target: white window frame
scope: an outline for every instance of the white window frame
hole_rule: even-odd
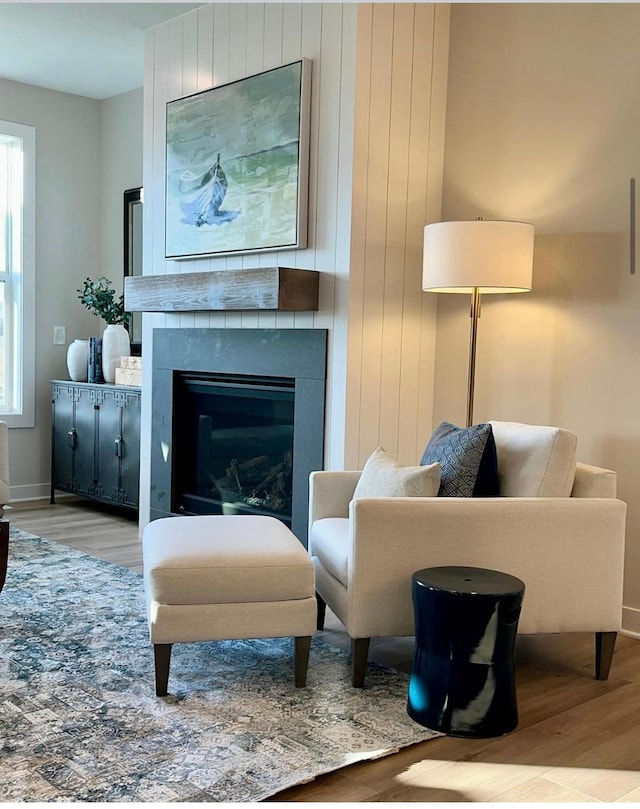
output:
[[[35,336],[36,328],[35,305],[35,259],[36,241],[35,218],[36,194],[36,129],[31,126],[0,120],[0,134],[21,138],[23,145],[23,204],[20,254],[22,258],[21,265],[13,273],[9,282],[12,287],[12,297],[18,319],[18,350],[16,358],[16,366],[13,370],[14,406],[9,410],[0,410],[0,419],[6,422],[9,427],[35,427]]]

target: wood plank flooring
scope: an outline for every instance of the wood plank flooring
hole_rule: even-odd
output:
[[[618,639],[609,680],[602,683],[593,679],[594,641],[590,634],[519,636],[516,651],[520,721],[517,730],[497,739],[467,740],[444,737],[408,748],[377,761],[353,765],[278,794],[272,801],[308,802],[640,802],[640,641],[620,635]],[[141,571],[142,565],[137,519],[126,512],[119,513],[86,501],[60,500],[54,506],[43,501],[16,504],[7,514],[13,526],[67,544],[98,557]],[[407,638],[373,641],[371,655],[381,663],[410,671],[412,642]],[[339,646],[348,647],[348,639],[338,621],[327,611],[327,627],[321,637]]]

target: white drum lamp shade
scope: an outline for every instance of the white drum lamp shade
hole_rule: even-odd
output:
[[[435,223],[425,226],[424,233],[423,275],[423,290],[435,292],[470,293],[477,287],[482,293],[505,293],[530,291],[532,284],[534,225],[519,222],[474,220]]]
[[[507,221],[474,220],[443,222],[426,225],[424,231],[423,274],[423,291],[472,294],[467,409],[467,426],[472,426],[477,328],[481,294],[498,294],[530,291],[532,286],[534,226],[526,223]]]

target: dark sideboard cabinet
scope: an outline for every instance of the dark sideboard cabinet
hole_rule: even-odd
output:
[[[55,503],[55,491],[58,490],[84,496],[105,503],[137,510],[139,502],[141,392],[139,388],[104,383],[100,384],[52,380],[52,445],[51,502]]]

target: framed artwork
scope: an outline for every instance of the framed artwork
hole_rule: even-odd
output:
[[[175,259],[304,248],[306,244],[311,75],[311,60],[302,59],[285,65],[167,103],[166,132],[165,257]]]

